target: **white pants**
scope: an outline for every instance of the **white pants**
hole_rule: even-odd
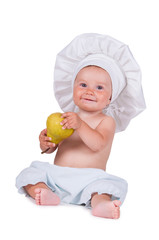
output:
[[[117,199],[123,203],[126,196],[128,184],[124,179],[111,175],[107,173],[103,170],[94,168],[78,168],[62,167],[48,163],[44,162],[34,161],[29,167],[25,169],[20,173],[16,179],[16,186],[18,189],[19,193],[26,193],[23,187],[29,184],[33,185],[39,182],[43,182],[54,192],[61,198],[61,202],[75,204],[84,204],[88,207],[90,207],[90,202],[92,193],[96,193],[100,194],[105,193],[111,195],[112,200]]]

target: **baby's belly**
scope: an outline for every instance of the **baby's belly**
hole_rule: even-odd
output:
[[[107,156],[100,153],[96,153],[91,151],[86,151],[82,150],[78,151],[79,150],[71,149],[73,150],[62,151],[58,150],[58,151],[55,158],[54,163],[56,165],[67,167],[80,168],[97,168],[105,170],[106,168]]]
[[[73,134],[73,135],[59,144],[59,146],[55,157],[54,164],[57,165],[66,167],[81,168],[96,168],[105,170],[106,169],[106,165],[110,152],[111,146],[107,146],[107,147],[100,151],[95,152],[90,149],[84,144],[76,133]]]

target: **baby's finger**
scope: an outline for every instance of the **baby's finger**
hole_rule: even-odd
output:
[[[40,138],[39,138],[41,143],[44,144],[47,142],[50,142],[52,139],[51,138],[46,136],[47,135],[41,135]]]
[[[65,119],[59,123],[61,124],[59,125],[63,125],[66,124],[68,120],[66,119]]]
[[[68,122],[67,129],[69,129],[73,128],[74,124],[73,125],[73,121],[69,120],[71,121]]]
[[[56,146],[56,144],[51,142],[47,142],[46,145],[46,146],[51,148]]]
[[[47,128],[45,129],[40,133],[44,136],[48,135],[47,134],[47,129]]]
[[[64,125],[63,123],[62,129],[64,129],[68,128],[69,123],[68,125],[67,121]]]
[[[53,139],[50,137],[43,137],[43,140],[49,142]]]
[[[41,131],[39,136],[39,140],[42,136],[46,136],[47,134],[47,129],[45,129]]]
[[[69,120],[69,122],[65,123],[62,128],[63,129],[67,129],[65,128],[70,129],[72,128],[72,124]]]
[[[73,113],[71,112],[65,112],[67,113],[63,113],[61,117],[64,118],[65,118],[71,115]]]

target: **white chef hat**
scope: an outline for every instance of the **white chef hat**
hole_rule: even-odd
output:
[[[54,72],[54,88],[55,96],[61,108],[64,112],[73,111],[77,112],[78,110],[73,101],[73,87],[74,81],[79,71],[84,67],[94,65],[105,69],[110,75],[112,82],[112,97],[111,102],[108,107],[103,110],[104,114],[111,116],[116,120],[116,132],[125,130],[131,119],[136,116],[146,108],[141,83],[141,73],[140,68],[136,62],[129,49],[128,46],[109,36],[92,33],[78,35],[76,38],[57,55]]]

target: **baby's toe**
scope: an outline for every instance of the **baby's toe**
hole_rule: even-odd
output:
[[[114,219],[118,219],[120,216],[120,208],[118,207],[116,207],[114,211],[113,217]]]
[[[39,194],[36,194],[35,199],[36,204],[39,205],[40,205],[40,198]]]
[[[37,194],[39,194],[41,191],[41,189],[39,188],[37,188],[33,191]]]
[[[36,194],[35,195],[35,201],[37,205],[40,205],[41,203],[41,190],[39,189],[35,189]],[[40,190],[40,191],[39,192],[39,190]]]

